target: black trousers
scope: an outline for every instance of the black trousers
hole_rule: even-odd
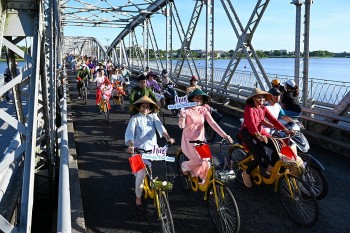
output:
[[[242,131],[241,132],[241,137],[243,141],[248,148],[250,152],[254,155],[254,160],[249,163],[247,168],[246,171],[248,174],[261,164],[265,169],[271,164],[273,167],[279,158],[277,151],[274,145],[271,140],[268,140],[268,143],[263,142],[259,141],[256,137],[250,134],[246,127],[243,127]],[[271,158],[269,157],[268,152],[271,154]]]

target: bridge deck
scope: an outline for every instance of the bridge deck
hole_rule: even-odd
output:
[[[105,122],[96,105],[94,87],[90,86],[87,105],[82,105],[81,101],[76,99],[77,95],[75,88],[75,79],[71,77],[69,83],[72,113],[75,131],[75,138],[82,199],[86,225],[89,232],[161,232],[154,209],[150,206],[143,210],[136,210],[134,206],[135,199],[133,190],[134,178],[130,170],[128,159],[129,155],[125,152],[124,135],[127,124],[130,117],[128,111],[122,114],[112,109],[109,122]],[[243,187],[238,181],[229,185],[237,201],[241,217],[241,232],[350,232],[350,227],[346,217],[350,211],[348,196],[350,192],[350,161],[336,155],[329,151],[312,146],[311,153],[325,166],[330,189],[327,197],[319,202],[320,212],[320,219],[316,226],[306,229],[301,228],[293,223],[283,208],[278,195],[274,191],[272,186],[254,186],[250,189]],[[183,193],[176,178],[174,188],[169,194],[169,201],[173,217],[176,232],[216,232],[210,221],[202,193]],[[170,133],[177,141],[176,145],[170,149],[170,154],[174,154],[179,145],[181,138],[181,132],[177,125],[177,118],[171,117],[165,117],[165,126]],[[228,115],[225,115],[220,125],[233,137],[238,132],[239,120]],[[165,143],[161,139],[158,144]]]

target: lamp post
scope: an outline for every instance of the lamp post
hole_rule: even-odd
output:
[[[109,43],[108,43],[110,39],[106,38],[103,39],[105,39],[107,43],[106,48],[108,51],[109,47]],[[107,57],[108,59],[108,55],[107,53]]]

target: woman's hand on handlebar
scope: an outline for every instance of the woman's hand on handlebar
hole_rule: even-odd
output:
[[[231,144],[235,143],[234,142],[232,138],[231,139],[230,135],[227,135],[223,138],[226,140]]]
[[[174,144],[175,143],[175,139],[173,138],[168,138],[170,139],[166,141],[170,144]]]
[[[289,130],[285,128],[283,131],[287,134],[290,135],[294,135],[295,133],[295,131],[293,130]]]
[[[127,152],[130,153],[135,153],[135,147],[134,146],[130,146],[127,148]]]
[[[267,143],[268,142],[268,138],[265,136],[261,134],[256,134],[256,137],[259,141]]]

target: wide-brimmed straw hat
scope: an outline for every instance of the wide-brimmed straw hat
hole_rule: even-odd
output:
[[[158,111],[160,107],[151,99],[147,96],[144,96],[142,97],[132,104],[134,106],[138,108],[140,107],[137,105],[141,105],[143,103],[149,103],[151,106],[151,110]]]
[[[199,95],[203,96],[203,103],[209,103],[211,101],[211,97],[200,89],[197,88],[195,89],[189,94],[188,99],[191,103],[193,97]]]
[[[253,89],[253,90],[250,96],[246,99],[246,103],[248,102],[256,96],[260,95],[264,95],[266,101],[270,100],[272,97],[272,95],[270,93],[263,91],[258,88],[257,88]]]

